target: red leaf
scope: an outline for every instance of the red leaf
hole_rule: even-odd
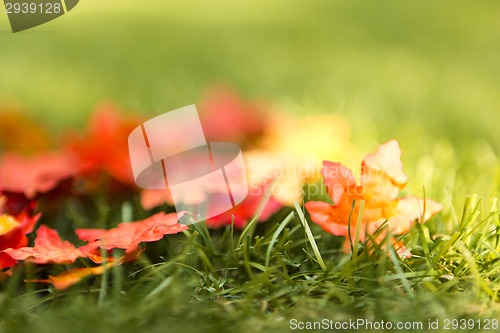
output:
[[[128,137],[131,131],[141,124],[140,120],[133,117],[126,117],[113,107],[106,104],[105,106],[98,108],[91,118],[89,131],[83,136],[72,135],[69,139],[68,148],[74,153],[78,160],[79,170],[79,174],[89,179],[92,183],[99,184],[102,179],[102,174],[106,174],[119,182],[128,186],[135,186],[130,164],[128,148]]]
[[[219,88],[209,92],[205,98],[200,104],[201,118],[205,135],[209,141],[230,141],[244,145],[249,143],[265,133],[269,124],[269,118],[266,113],[267,111],[262,103],[250,102],[245,101],[232,90],[225,88]]]
[[[72,264],[77,258],[86,256],[83,252],[78,249],[71,243],[62,240],[57,232],[44,225],[42,225],[37,231],[37,236],[34,247],[24,247],[16,249],[10,248],[3,251],[15,260],[24,260],[39,264]]]
[[[66,152],[50,152],[27,157],[12,153],[5,154],[0,161],[0,192],[4,192],[23,193],[28,199],[32,199],[38,194],[47,192],[53,189],[57,186],[64,180],[72,177],[75,173],[76,166],[73,159]]]
[[[266,202],[262,202],[265,198],[266,193],[270,188],[271,182],[265,182],[257,187],[250,188],[247,197],[238,205],[232,209],[226,212],[208,219],[205,221],[208,228],[217,228],[226,225],[231,224],[234,217],[234,226],[237,228],[244,228],[256,213],[261,203],[264,204],[262,211],[259,217],[259,221],[265,221],[284,206],[270,195]]]
[[[0,198],[0,223],[0,269],[12,267],[16,264],[16,260],[2,251],[9,248],[17,249],[26,246],[28,241],[26,234],[30,233],[41,215],[31,216],[25,213],[22,213],[16,216],[3,214],[3,206],[2,208],[3,201],[1,196]]]
[[[138,245],[143,242],[152,242],[160,240],[165,234],[174,234],[188,229],[187,225],[178,224],[178,217],[176,213],[167,214],[163,213],[158,213],[146,219],[138,221],[121,223],[115,228],[109,230],[99,229],[77,229],[76,233],[81,240],[90,242],[88,244],[80,248],[80,250],[90,254],[100,247],[109,250],[116,248],[125,249],[127,253],[131,252],[137,249]]]

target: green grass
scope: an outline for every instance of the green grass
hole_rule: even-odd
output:
[[[424,225],[417,224],[403,240],[412,251],[413,258],[402,261],[369,241],[366,245],[352,244],[358,253],[352,256],[340,253],[341,240],[322,231],[293,207],[285,208],[265,224],[252,223],[244,232],[231,229],[208,230],[198,223],[188,231],[149,245],[140,261],[116,267],[105,276],[91,278],[65,292],[22,282],[24,277],[59,269],[24,266],[13,278],[0,282],[0,332],[181,331],[289,331],[289,319],[307,320],[363,318],[390,321],[418,321],[426,324],[429,319],[463,318],[482,319],[500,318],[500,219],[497,199],[500,195],[500,112],[499,2],[335,1],[205,1],[171,2],[152,0],[144,4],[129,0],[85,0],[68,15],[46,25],[15,35],[10,33],[4,14],[0,14],[0,108],[14,104],[57,132],[69,126],[83,128],[95,105],[111,100],[124,109],[153,115],[198,101],[209,85],[227,83],[248,97],[268,99],[274,108],[297,115],[329,112],[341,114],[351,122],[353,143],[362,151],[371,152],[378,144],[395,137],[401,142],[404,165],[411,181],[402,195],[410,193],[443,202],[444,211]],[[42,221],[69,235],[73,228],[85,226],[111,226],[125,219],[145,217],[134,197],[125,203],[96,198],[84,204],[69,198],[55,216],[45,216]]]
[[[499,298],[500,284],[500,220],[497,200],[486,200],[474,196],[467,198],[463,211],[444,214],[424,225],[418,224],[403,240],[412,251],[413,258],[401,261],[393,251],[389,256],[380,244],[371,241],[359,246],[357,256],[339,252],[339,240],[305,221],[300,207],[284,209],[268,223],[256,225],[254,220],[244,231],[235,232],[231,226],[210,232],[203,224],[196,224],[183,234],[173,235],[150,247],[140,261],[116,267],[106,276],[89,279],[68,291],[57,291],[51,288],[37,288],[22,281],[23,276],[32,274],[35,268],[28,265],[5,283],[1,298],[0,328],[5,331],[48,332],[66,331],[69,324],[74,332],[123,330],[130,331],[226,331],[289,330],[290,320],[312,321],[327,318],[336,322],[363,317],[373,321],[399,321],[428,323],[429,319],[439,319],[442,326],[446,318],[483,319],[498,319],[500,314]]]

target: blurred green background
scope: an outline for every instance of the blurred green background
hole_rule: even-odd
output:
[[[466,197],[473,193],[488,197],[500,197],[500,0],[443,1],[233,0],[142,0],[82,0],[69,14],[39,27],[15,34],[11,32],[6,14],[0,4],[0,108],[21,109],[58,134],[70,127],[87,128],[88,117],[99,104],[110,101],[126,111],[155,115],[200,101],[207,89],[215,85],[229,85],[246,98],[267,100],[273,104],[269,112],[287,112],[300,116],[319,113],[340,113],[350,121],[356,156],[375,151],[378,145],[395,137],[401,144],[405,171],[411,181],[401,195],[426,196],[444,204],[443,213],[427,224],[434,235],[450,233],[459,223]],[[92,306],[94,294],[105,295],[106,289],[54,295],[54,302],[41,302],[35,298],[19,297],[4,313],[12,327],[33,326],[40,330],[54,332],[55,327],[70,327],[75,332],[104,329],[129,331],[134,326],[158,326],[154,331],[185,330],[213,325],[238,328],[241,332],[257,330],[267,321],[277,317],[270,325],[285,325],[290,316],[343,316],[333,301],[331,308],[313,293],[324,287],[312,287],[318,274],[314,270],[308,283],[297,283],[297,289],[276,289],[289,283],[288,275],[277,275],[275,289],[267,289],[267,279],[244,281],[234,295],[247,288],[241,301],[228,297],[228,303],[202,300],[193,303],[191,297],[201,291],[189,290],[194,280],[167,290],[166,296],[150,303],[144,296],[150,285],[169,286],[161,279],[134,281],[138,286],[135,298],[126,293],[108,306]],[[432,284],[430,279],[416,280],[415,292],[423,291],[418,303],[401,291],[401,287],[392,273],[377,274],[384,265],[371,262],[361,264],[362,276],[350,269],[351,278],[375,289],[366,291],[353,283],[324,284],[325,293],[345,304],[350,316],[366,311],[367,316],[380,315],[383,319],[412,317],[423,318],[429,314],[462,316],[456,308],[469,307],[471,312],[482,312],[467,296],[468,276],[446,282]],[[261,304],[261,291],[276,290],[269,299],[284,303],[271,312],[250,310]],[[494,262],[480,258],[479,263],[484,281],[497,281]],[[403,269],[427,274],[427,266],[422,259]],[[322,233],[324,255],[331,257],[330,236]],[[292,305],[280,298],[290,292],[302,301]],[[471,250],[483,235],[472,228]],[[497,208],[487,200],[480,219]],[[341,162],[348,166],[359,167],[360,158]],[[443,270],[453,269],[455,257],[450,257]],[[497,301],[483,305],[498,312]],[[450,296],[464,292],[464,300]],[[85,320],[85,325],[74,324],[79,319]]]
[[[498,167],[500,104],[500,2],[496,1],[313,1],[309,0],[247,1],[84,0],[70,13],[45,25],[17,34],[11,33],[5,13],[0,14],[0,105],[17,105],[54,129],[70,126],[84,127],[88,116],[96,106],[110,100],[125,110],[156,114],[199,101],[206,89],[216,84],[230,85],[246,97],[270,100],[277,110],[300,114],[330,112],[343,114],[351,122],[354,143],[363,149],[373,150],[376,144],[392,138],[399,139],[407,156],[432,156],[434,170],[441,168],[439,158],[449,167],[466,161],[471,181],[481,177],[473,170],[486,169],[481,185],[468,190],[490,194],[498,188],[492,178]],[[418,174],[419,163],[408,169]]]

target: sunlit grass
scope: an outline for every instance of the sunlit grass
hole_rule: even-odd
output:
[[[231,226],[211,232],[202,224],[196,224],[183,234],[167,238],[148,251],[155,264],[145,257],[138,263],[112,268],[108,276],[91,280],[66,292],[50,289],[23,292],[22,272],[4,284],[6,288],[0,300],[3,311],[0,315],[1,326],[6,332],[18,328],[48,332],[62,330],[70,321],[91,321],[99,328],[116,329],[126,324],[129,329],[156,330],[166,325],[173,331],[228,328],[249,332],[258,329],[288,329],[290,319],[319,320],[326,318],[339,321],[357,317],[394,321],[421,321],[427,323],[428,319],[463,318],[498,318],[499,311],[498,300],[500,288],[500,224],[498,201],[471,196],[464,203],[463,211],[443,214],[426,225],[419,224],[403,239],[414,256],[403,261],[394,253],[390,256],[382,245],[371,241],[360,247],[357,256],[342,253],[338,250],[340,242],[302,219],[300,210],[285,209],[270,222],[236,232]],[[88,323],[80,322],[75,328],[88,329]]]
[[[500,46],[496,41],[500,33],[497,2],[451,3],[384,2],[375,4],[332,1],[258,1],[242,5],[227,1],[193,2],[190,6],[156,0],[143,6],[132,1],[116,0],[104,1],[90,0],[83,2],[69,15],[33,31],[11,36],[4,21],[0,22],[0,107],[16,104],[42,123],[60,132],[67,124],[81,128],[96,105],[109,100],[128,110],[157,114],[196,102],[210,85],[221,82],[229,84],[246,95],[270,100],[276,110],[301,115],[313,113],[339,113],[351,122],[353,145],[361,151],[369,151],[379,144],[393,138],[399,139],[403,152],[402,159],[410,180],[406,192],[435,199],[444,205],[443,212],[425,224],[417,224],[402,240],[414,255],[403,261],[376,243],[352,244],[355,255],[341,253],[342,240],[326,233],[302,214],[303,206],[285,208],[265,223],[259,225],[256,219],[242,232],[230,226],[210,231],[202,224],[193,225],[190,230],[151,245],[139,261],[112,268],[104,277],[93,277],[65,292],[22,281],[36,274],[49,274],[48,269],[25,265],[10,279],[0,281],[0,331],[42,332],[136,331],[157,332],[289,330],[290,318],[305,320],[368,318],[375,320],[427,322],[431,318],[500,318],[500,223],[498,198],[500,194],[499,70]],[[135,197],[124,203],[97,197],[90,203],[68,198],[57,216],[44,217],[44,222],[66,232],[75,227],[108,227],[146,215]]]

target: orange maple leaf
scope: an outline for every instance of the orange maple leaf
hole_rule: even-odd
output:
[[[397,141],[393,140],[380,146],[376,153],[367,156],[362,163],[360,184],[358,185],[351,171],[339,163],[325,161],[322,172],[325,184],[333,204],[321,201],[308,201],[305,206],[310,215],[312,221],[318,224],[326,231],[334,235],[347,237],[343,248],[345,252],[350,252],[349,229],[353,240],[356,233],[356,226],[360,212],[360,202],[364,199],[365,205],[361,220],[360,242],[364,242],[367,236],[371,235],[384,223],[388,223],[388,228],[392,234],[400,234],[408,232],[415,220],[426,221],[443,209],[440,204],[430,199],[423,199],[412,196],[397,198],[400,191],[407,184],[408,178],[403,171],[403,165],[400,159],[401,151]],[[407,250],[398,242],[398,253],[402,254]],[[393,238],[392,243],[397,243]]]
[[[24,111],[19,109],[2,108],[0,105],[0,151],[12,151],[24,153],[32,153],[47,149],[51,142],[48,131],[39,123],[28,117]]]
[[[102,275],[104,272],[112,267],[132,260],[139,256],[142,251],[138,249],[117,259],[111,258],[104,260],[100,257],[100,263],[104,263],[102,265],[94,267],[76,268],[67,271],[55,276],[49,275],[49,279],[28,280],[24,280],[27,282],[49,283],[59,290],[64,290],[72,286],[88,276],[97,275]]]

